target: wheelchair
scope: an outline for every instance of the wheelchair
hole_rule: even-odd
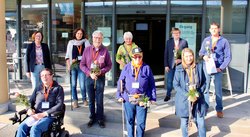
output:
[[[65,113],[65,103],[63,106],[63,111],[59,111],[52,114],[51,115],[55,120],[50,124],[48,130],[44,132],[43,132],[41,137],[69,137],[69,133],[63,126],[62,128],[63,122],[63,121]],[[27,113],[27,110],[25,109],[15,113],[14,117],[9,118],[9,120],[11,120],[13,125],[17,123],[21,123],[29,116],[25,113]],[[24,114],[24,118],[23,116]],[[17,134],[17,131],[16,132]]]

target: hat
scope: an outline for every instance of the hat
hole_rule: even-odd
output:
[[[133,49],[132,52],[132,56],[137,55],[141,55],[142,57],[142,49],[139,47],[137,47]]]

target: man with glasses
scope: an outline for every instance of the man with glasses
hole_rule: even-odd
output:
[[[188,42],[180,37],[181,31],[178,29],[180,28],[172,28],[171,34],[172,32],[172,38],[170,38],[167,42],[165,49],[164,56],[164,63],[166,75],[167,81],[167,91],[166,96],[164,100],[166,102],[170,100],[171,96],[171,92],[173,88],[173,80],[176,66],[180,64],[181,64],[181,52],[184,48],[188,48]]]
[[[93,45],[86,47],[83,53],[81,63],[80,61],[80,66],[81,70],[85,73],[87,77],[86,80],[86,89],[88,94],[89,100],[90,120],[88,123],[88,127],[91,127],[94,123],[97,120],[100,127],[103,128],[105,127],[104,120],[103,96],[105,83],[105,73],[106,73],[111,69],[112,65],[111,59],[107,47],[106,49],[102,43],[103,41],[103,34],[101,31],[97,30],[95,31],[94,31],[92,35]],[[97,109],[95,111],[95,100]]]

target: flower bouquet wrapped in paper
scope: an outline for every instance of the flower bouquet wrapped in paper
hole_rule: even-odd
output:
[[[16,97],[17,97],[16,102],[17,104],[22,105],[26,107],[29,107],[30,106],[29,102],[28,97],[22,94],[17,94]]]
[[[145,95],[144,95],[141,100],[140,102],[139,100],[139,106],[146,108],[149,108],[150,107],[150,103],[149,98]]]
[[[187,93],[188,99],[190,102],[195,102],[199,96],[199,94],[197,90],[196,91],[196,86],[194,85],[190,85],[189,88],[189,92]]]
[[[96,61],[92,63],[91,66],[91,73],[97,74],[101,73],[99,72],[101,71],[99,66],[97,62]],[[96,79],[94,83],[94,88],[96,88]]]

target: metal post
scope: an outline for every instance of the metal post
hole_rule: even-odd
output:
[[[21,28],[22,30],[21,23],[21,4],[22,0],[17,0],[16,3],[17,1],[16,5],[17,3],[16,7],[17,5],[17,12],[16,16],[17,22],[16,26],[17,36],[17,51],[18,57],[21,57],[22,56],[21,52],[22,44],[22,37]],[[19,79],[22,79],[22,60],[20,59],[18,59],[18,72],[17,72]]]

